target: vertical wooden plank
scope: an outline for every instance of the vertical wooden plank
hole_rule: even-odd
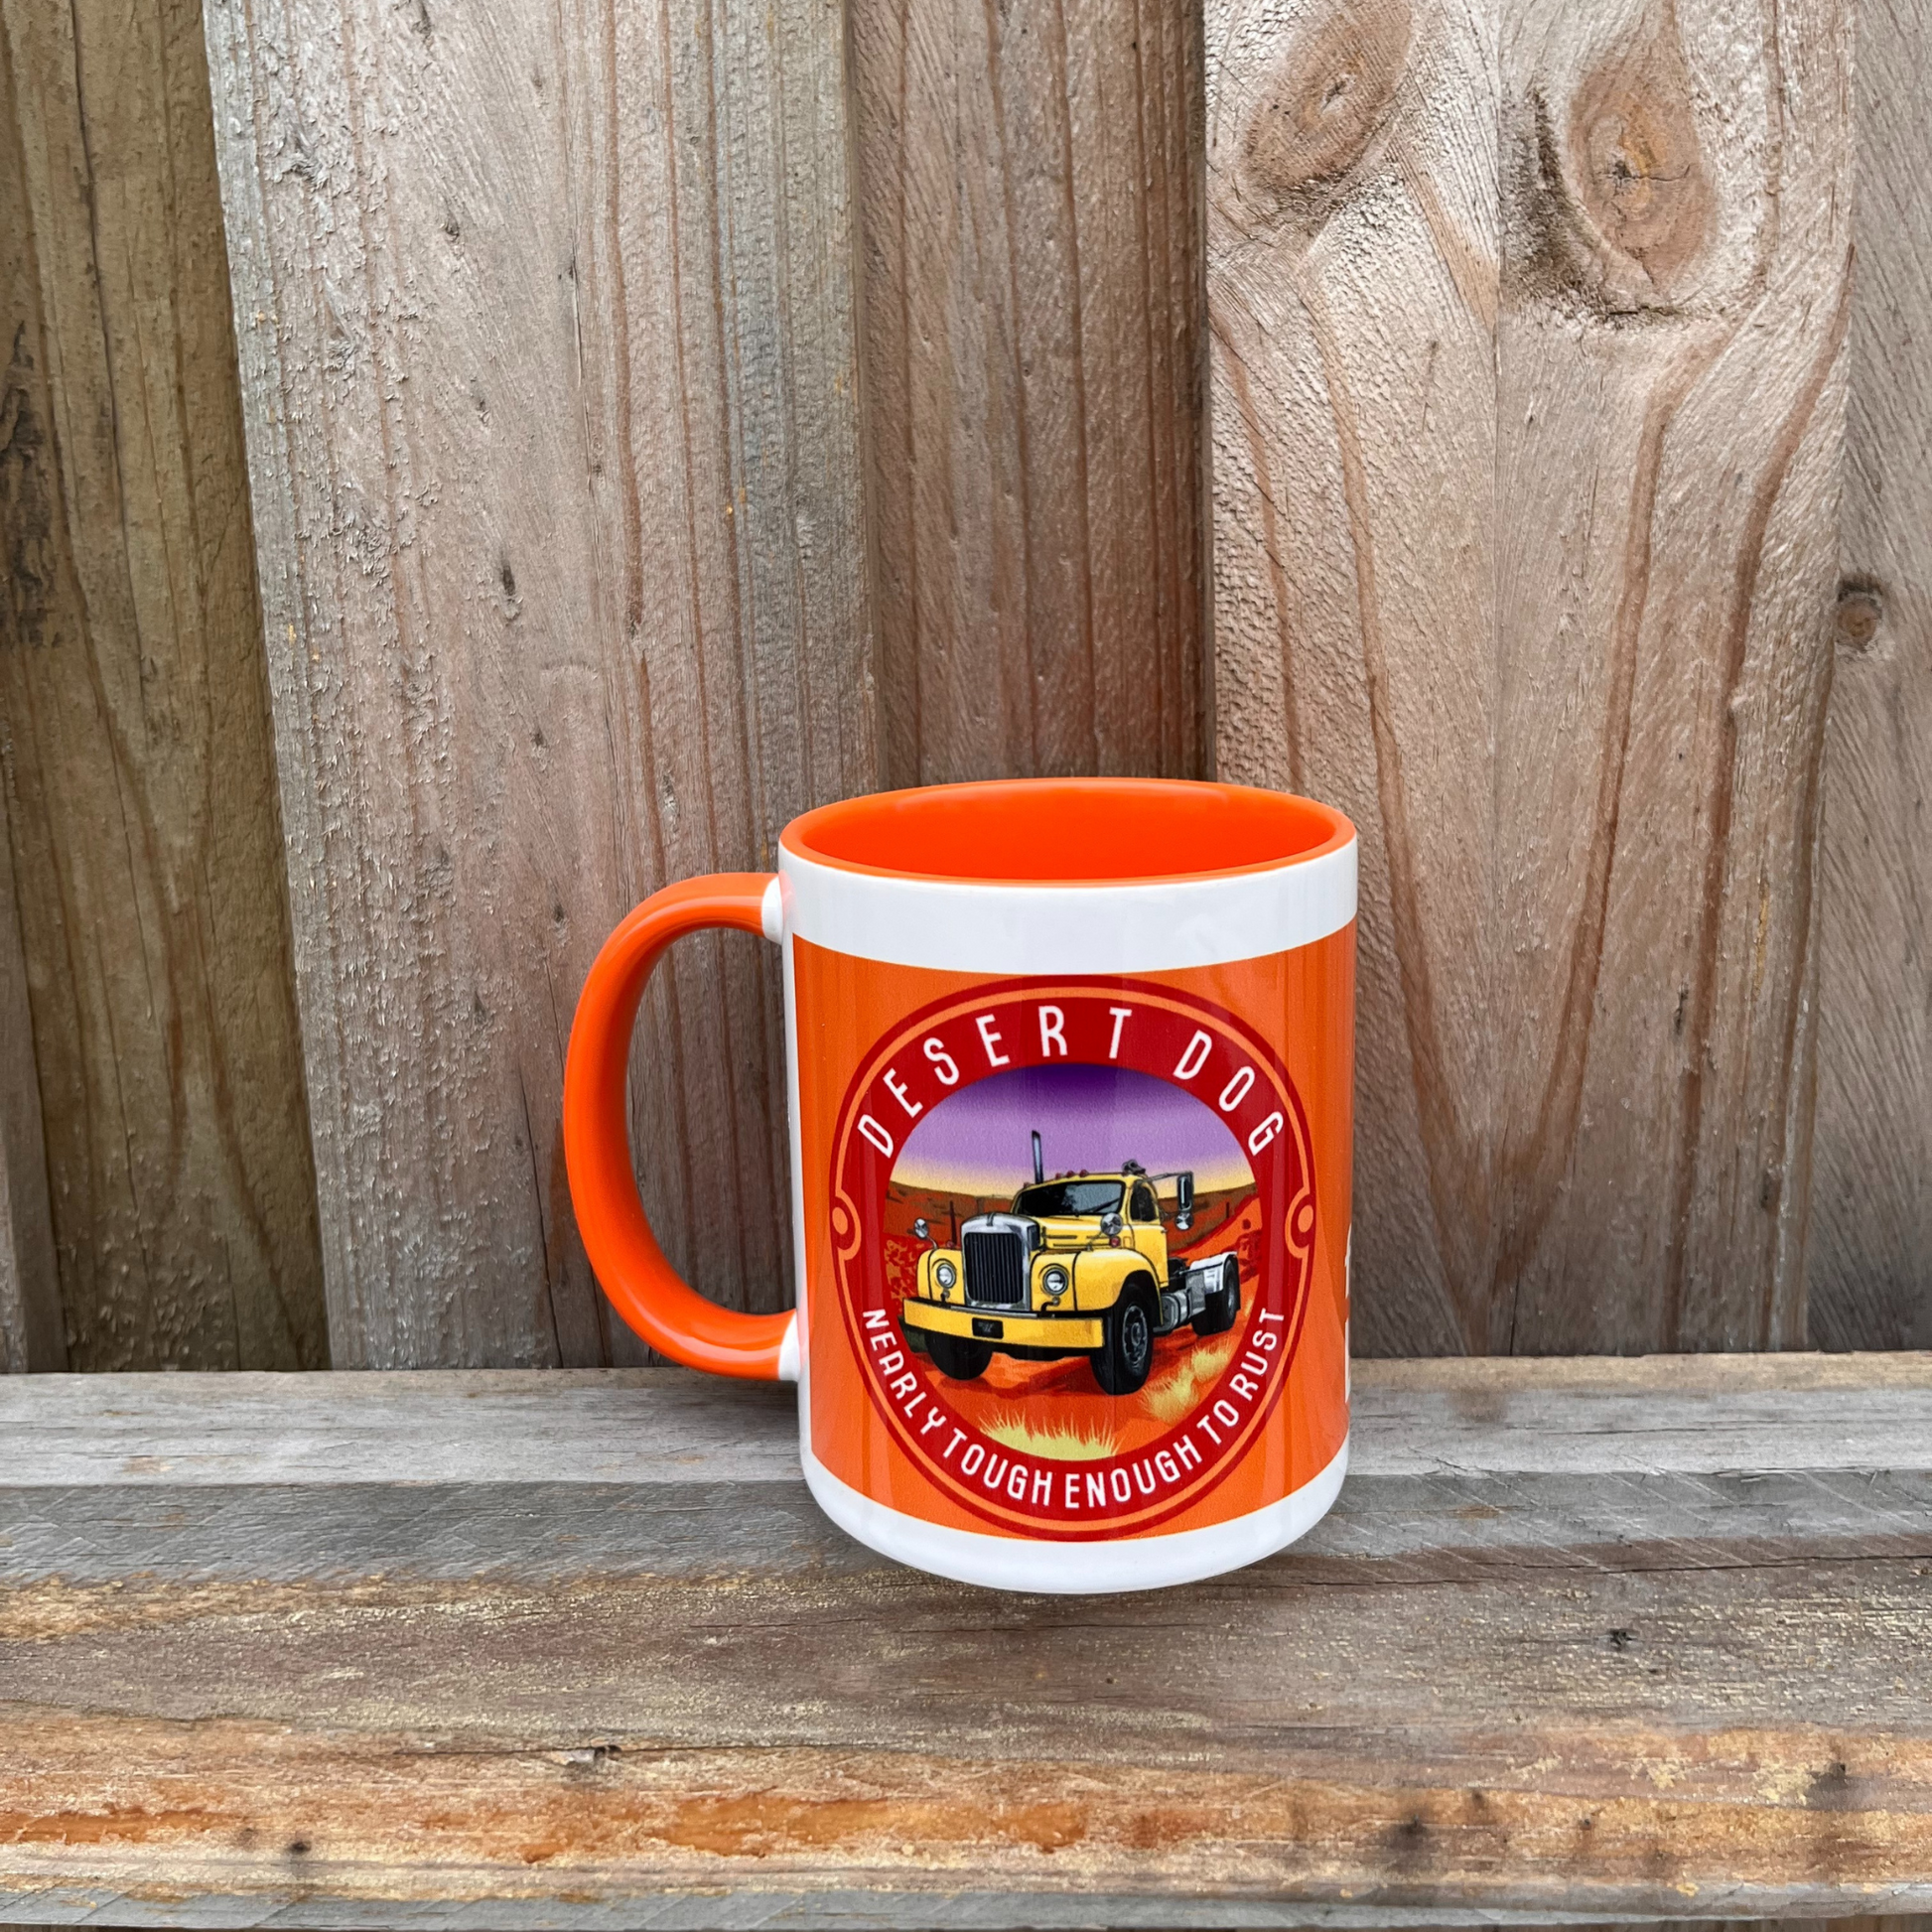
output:
[[[1811,1092],[1813,893],[1847,314],[1850,25],[1836,0],[1738,10],[1707,0],[1641,0],[1587,10],[1520,0],[1469,16],[1383,0],[1244,1],[1210,37],[1210,174],[1214,326],[1222,767],[1328,794],[1365,832],[1356,1320],[1366,1349],[1587,1350],[1783,1345],[1801,1341]]]
[[[571,1223],[558,1121],[563,1058],[575,996],[596,949],[630,903],[670,878],[770,863],[777,828],[802,807],[875,784],[839,6],[832,0],[726,9],[709,0],[448,7],[439,0],[208,0],[210,40],[335,1354],[339,1365],[585,1363],[635,1356],[597,1293]],[[788,1282],[782,1066],[774,962],[737,935],[681,947],[647,1011],[632,1080],[645,1197],[669,1249],[700,1288],[739,1305],[781,1306]]]
[[[1932,10],[1921,0],[1863,0],[1860,18],[1855,284],[1836,666],[1827,739],[1820,932],[1819,1090],[1810,1260],[1812,1337],[1824,1347],[1899,1348],[1932,1346],[1932,828],[1926,807],[1932,788],[1932,125],[1925,106],[1932,83]]]
[[[1497,1161],[1498,1248],[1480,1340],[1533,1352],[1801,1346],[1813,1074],[1815,860],[1836,558],[1851,210],[1850,15],[1839,0],[1739,7],[1689,0],[1628,0],[1580,14],[1554,0],[1512,0],[1505,36],[1505,299],[1499,354],[1500,597],[1499,922],[1512,941],[1497,999],[1511,1032]]]
[[[1208,16],[1209,303],[1213,328],[1217,756],[1223,776],[1313,793],[1347,810],[1362,834],[1353,1332],[1359,1353],[1437,1352],[1468,1346],[1486,1266],[1498,1048],[1487,1010],[1496,950],[1492,926],[1497,267],[1496,23],[1484,5],[1445,0],[1210,0]]]
[[[32,1025],[13,884],[6,786],[0,773],[0,1373],[62,1370],[67,1364],[47,1189],[42,1114],[33,1051]]]
[[[1206,774],[1213,759],[1207,715],[1198,9],[1173,0],[854,1],[855,110],[863,215],[868,445],[877,539],[885,771],[892,784],[1035,773]]]
[[[0,396],[0,756],[10,810],[10,873],[29,998],[65,1325],[76,1369],[320,1366],[326,1359],[319,1252],[296,1030],[234,366],[199,12],[185,0],[60,5],[0,4],[0,252],[5,271],[5,380]]]

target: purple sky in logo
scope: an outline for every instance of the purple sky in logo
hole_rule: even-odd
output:
[[[985,1078],[933,1105],[907,1136],[893,1175],[896,1183],[936,1191],[1008,1195],[1032,1179],[1030,1132],[1041,1132],[1044,1172],[1113,1171],[1132,1158],[1152,1173],[1191,1168],[1201,1192],[1249,1184],[1251,1174],[1236,1138],[1211,1108],[1177,1086],[1137,1070],[1082,1064],[1016,1069]]]

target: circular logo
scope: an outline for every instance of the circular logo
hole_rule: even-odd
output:
[[[872,1398],[898,1446],[972,1513],[1030,1536],[1076,1540],[1148,1530],[1197,1502],[1247,1451],[1281,1396],[1304,1312],[1316,1231],[1309,1126],[1293,1082],[1269,1046],[1225,1010],[1158,984],[1113,979],[1005,981],[929,1006],[877,1044],[848,1088],[834,1133],[830,1230],[844,1319]]]

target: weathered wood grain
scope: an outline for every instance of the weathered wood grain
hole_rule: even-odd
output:
[[[1457,1932],[1499,1925],[1523,1932],[1561,1926],[1570,1932],[1612,1927],[1627,1932],[1788,1932],[1791,1920],[1770,1918],[1677,1919],[1418,1907],[1337,1905],[1314,1902],[1192,1901],[1135,1895],[1084,1893],[1023,1900],[1024,1926],[1054,1932],[1163,1932],[1169,1928],[1200,1928],[1200,1932]],[[761,1895],[751,1923],[798,1932],[1017,1932],[1016,1902],[1010,1894],[959,1891],[922,1894],[830,1889]],[[215,1894],[159,1902],[95,1887],[36,1893],[34,1905],[61,1914],[58,1924],[97,1924],[106,1909],[125,1927],[195,1925],[210,1918],[223,1928],[292,1927],[308,1932],[353,1932],[337,1902],[289,1892],[273,1898],[231,1899]],[[747,1924],[743,1897],[699,1894],[668,1905],[654,1900],[650,1926],[669,1932],[704,1932]],[[632,1932],[636,1908],[577,1901],[546,1914],[542,1922],[575,1932]],[[1903,1915],[1808,1919],[1805,1932],[1929,1932],[1932,1917]],[[380,1925],[400,1932],[449,1927],[449,1912],[440,1904],[384,1901]],[[493,1911],[478,1923],[508,1923]],[[45,1932],[36,1923],[19,1932]]]
[[[1826,742],[1824,837],[1820,860],[1819,1068],[1809,1274],[1813,1337],[1835,1347],[1922,1346],[1932,1339],[1932,844],[1926,804],[1932,781],[1932,156],[1925,102],[1932,79],[1932,11],[1919,0],[1863,0],[1859,28],[1855,273],[1836,661]]]
[[[1498,941],[1493,920],[1496,567],[1497,23],[1492,7],[1439,0],[1208,0],[1208,271],[1213,369],[1216,708],[1220,775],[1311,793],[1348,811],[1362,836],[1352,1330],[1357,1350],[1381,1355],[1489,1345],[1479,1325],[1501,1049],[1490,1023]]]
[[[1355,1336],[1370,1351],[1766,1346],[1801,1342],[1812,1075],[1814,869],[1833,596],[1850,216],[1849,21],[1837,0],[1739,8],[1697,0],[1630,0],[1586,10],[1522,0],[1492,9],[1411,0],[1226,0],[1209,21],[1209,268],[1215,362],[1218,717],[1224,773],[1312,790],[1347,808],[1364,832]]]
[[[16,912],[5,784],[0,781],[0,1374],[67,1367],[47,1187],[44,1134],[33,1048],[32,1022]]]
[[[1214,1900],[1207,1903],[1135,1895],[1085,1893],[1025,1900],[1018,1905],[1026,1927],[1082,1932],[1157,1932],[1163,1928],[1201,1928],[1203,1932],[1335,1928],[1335,1932],[1382,1932],[1393,1929],[1511,1927],[1513,1932],[1615,1926],[1624,1932],[1779,1932],[1791,1922],[1777,1919],[1653,1919],[1516,1912]],[[1020,1923],[1012,1894],[960,1891],[920,1894],[831,1889],[762,1894],[753,1907],[752,1924],[794,1932],[1012,1932]],[[104,1909],[127,1928],[201,1924],[210,1916],[222,1927],[292,1927],[324,1932],[350,1932],[339,1904],[294,1893],[238,1901],[215,1894],[159,1902],[95,1887],[36,1893],[33,1903],[69,1924],[97,1924]],[[703,1932],[746,1925],[747,1902],[740,1896],[699,1894],[667,1904],[653,1899],[649,1924],[666,1932]],[[575,1901],[560,1911],[551,1907],[541,1922],[577,1932],[632,1932],[636,1908]],[[1925,1932],[1932,1921],[1917,1915],[1807,1920],[1807,1932]],[[392,1899],[383,1903],[380,1925],[401,1932],[449,1926],[447,1907]],[[510,1923],[493,1910],[480,1923]]]
[[[1535,1349],[1802,1346],[1812,1089],[1814,879],[1834,589],[1849,296],[1851,10],[1837,1],[1752,7],[1656,3],[1576,12],[1524,0],[1504,41],[1507,191],[1498,425],[1506,548],[1500,563],[1499,918],[1511,941],[1498,989],[1510,1018],[1488,1340]]]
[[[597,1293],[570,1218],[557,1109],[575,995],[599,943],[631,903],[670,878],[769,864],[778,826],[804,806],[875,784],[839,6],[784,0],[773,11],[674,0],[655,8],[326,0],[213,0],[208,16],[329,1293],[337,1364],[588,1363],[637,1356]],[[647,1202],[668,1249],[700,1287],[738,1305],[779,1306],[787,1288],[781,1046],[774,964],[743,936],[690,943],[653,989],[632,1078]]]
[[[773,1385],[726,1386],[668,1370],[395,1374],[337,1381],[249,1374],[161,1383],[101,1377],[41,1379],[0,1402],[0,1422],[15,1452],[0,1581],[57,1574],[74,1585],[241,1562],[256,1580],[297,1582],[372,1570],[442,1578],[709,1574],[741,1562],[775,1572],[822,1568],[831,1558],[797,1474],[793,1392]],[[1344,1564],[1370,1560],[1436,1583],[1542,1549],[1559,1565],[1608,1542],[1591,1560],[1623,1568],[1663,1545],[1698,1563],[1783,1535],[1851,1555],[1912,1529],[1932,1504],[1932,1371],[1922,1356],[1697,1358],[1697,1369],[1649,1360],[1364,1365],[1350,1498],[1373,1493],[1373,1511],[1343,1510],[1324,1531],[1319,1550]]]
[[[0,1480],[11,1487],[141,1489],[156,1483],[220,1488],[414,1482],[484,1486],[494,1483],[639,1484],[671,1479],[795,1483],[795,1391],[789,1385],[741,1383],[664,1368],[532,1374],[520,1371],[401,1372],[345,1378],[253,1373],[162,1378],[72,1376],[0,1387],[0,1426],[20,1454]],[[1359,1429],[1350,1466],[1355,1478],[1510,1471],[1551,1475],[1932,1468],[1932,1357],[1897,1353],[1375,1361],[1354,1364],[1352,1398]]]
[[[884,772],[894,784],[1045,773],[1209,774],[1213,758],[1208,704],[1198,9],[1175,0],[943,0],[936,6],[858,0],[850,9],[864,262],[868,441],[878,564]]]
[[[313,1179],[304,1110],[234,366],[200,17],[192,0],[58,6],[11,0],[0,11],[0,259],[5,277],[0,413],[0,773],[10,810],[10,880],[25,966],[65,1329],[76,1368],[313,1366],[326,1359]]]
[[[571,1376],[20,1378],[0,1391],[0,1910],[49,1921],[89,1906],[120,1923],[420,1925],[431,1910],[493,1925],[1271,1925],[1918,1909],[1932,1903],[1932,1703],[1921,1662],[1932,1627],[1932,1358],[1894,1357],[1361,1364],[1351,1474],[1332,1516],[1296,1551],[1213,1584],[1139,1599],[1006,1598],[918,1577],[859,1551],[814,1514],[793,1463],[795,1422],[784,1391],[709,1384],[670,1370]]]

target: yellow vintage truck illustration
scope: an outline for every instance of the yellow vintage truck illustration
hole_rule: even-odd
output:
[[[1231,1329],[1241,1307],[1238,1258],[1232,1251],[1188,1262],[1172,1259],[1156,1183],[1175,1181],[1174,1228],[1184,1233],[1192,1222],[1193,1174],[1153,1174],[1131,1160],[1114,1172],[1044,1175],[1039,1133],[1032,1135],[1035,1179],[1016,1193],[1009,1212],[987,1213],[962,1223],[958,1247],[940,1246],[922,1218],[913,1231],[929,1245],[919,1258],[915,1290],[901,1304],[901,1322],[909,1347],[925,1353],[948,1378],[969,1382],[983,1374],[996,1353],[1031,1361],[1086,1356],[1101,1390],[1117,1396],[1134,1394],[1148,1380],[1156,1337],[1188,1324],[1200,1336]]]

